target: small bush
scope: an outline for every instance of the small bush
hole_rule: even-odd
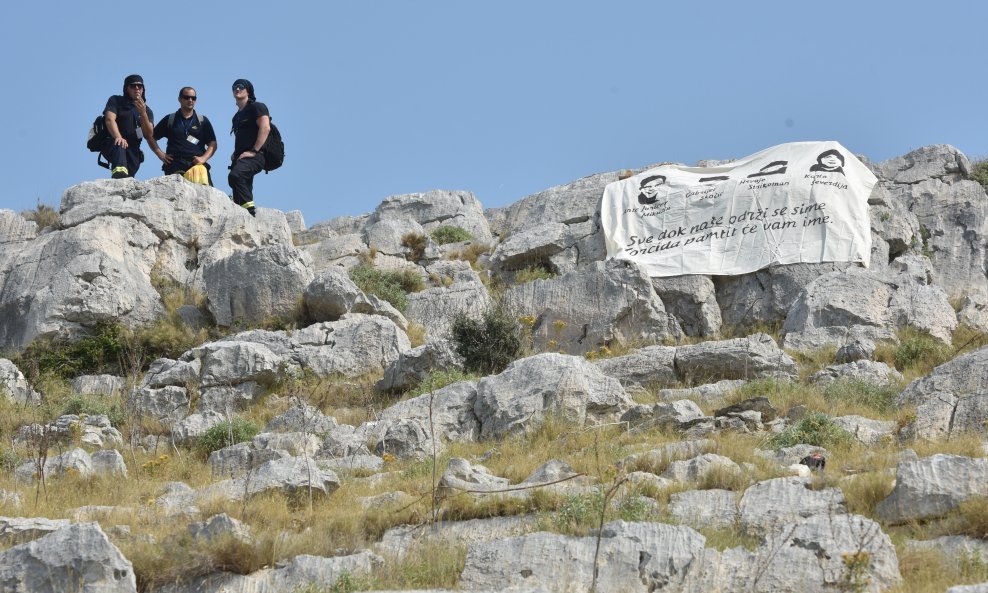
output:
[[[454,226],[443,225],[432,231],[431,236],[434,241],[441,245],[467,241],[473,238],[472,234],[460,227]]]
[[[861,380],[839,380],[831,383],[824,388],[824,398],[830,402],[858,405],[866,407],[880,414],[889,414],[896,410],[895,398],[901,390],[897,385],[877,385]]]
[[[22,212],[21,214],[23,218],[36,223],[39,230],[47,228],[58,229],[61,225],[59,211],[45,204],[38,200],[35,209]]]
[[[62,410],[62,415],[68,414],[79,415],[106,415],[112,426],[120,428],[123,425],[126,419],[125,411],[119,402],[101,398],[90,397],[75,395],[64,402]]]
[[[409,397],[416,397],[429,392],[434,391],[455,383],[463,381],[475,380],[479,378],[477,375],[469,373],[456,369],[442,371],[434,371],[425,379],[409,392]]]
[[[853,435],[838,427],[827,414],[815,412],[804,415],[797,423],[774,435],[768,441],[769,446],[776,450],[800,444],[805,444],[828,448],[843,445],[850,445],[853,441]]]
[[[448,258],[452,260],[458,260],[467,261],[472,267],[476,266],[480,255],[488,252],[492,249],[489,245],[482,243],[472,243],[461,250],[453,252],[448,254]]]
[[[93,334],[73,341],[63,340],[37,340],[28,346],[15,362],[32,382],[43,375],[48,374],[63,378],[71,378],[82,374],[119,373],[126,351],[126,338],[123,327],[115,323],[100,323],[95,329]]]
[[[224,421],[209,429],[196,440],[196,449],[204,458],[214,451],[243,442],[250,440],[259,433],[259,428],[254,422],[240,418],[236,418],[231,421]]]
[[[382,271],[368,265],[361,264],[351,269],[349,273],[351,279],[365,294],[372,294],[387,301],[398,310],[403,312],[407,307],[407,294],[421,290],[424,286],[423,280],[418,274],[411,270],[393,271]]]
[[[567,497],[564,501],[552,515],[552,527],[558,532],[571,535],[586,535],[590,529],[597,526],[604,507],[604,493],[599,490],[591,493],[580,494]]]
[[[952,348],[941,341],[922,331],[907,327],[899,331],[899,343],[894,345],[882,344],[876,349],[875,359],[892,365],[902,372],[912,375],[921,375],[926,374],[934,368],[950,360],[954,354]]]
[[[541,279],[542,280],[552,279],[558,275],[544,267],[534,266],[517,271],[514,277],[514,282],[517,284],[522,284]]]
[[[424,259],[425,251],[428,244],[427,238],[424,235],[416,233],[406,233],[401,239],[401,245],[410,251],[406,256],[407,259],[416,263]]]
[[[970,179],[979,183],[984,187],[988,189],[988,160],[982,160],[977,162],[972,163]]]
[[[453,322],[452,333],[457,352],[464,360],[464,367],[467,371],[484,375],[500,372],[521,355],[522,349],[522,342],[520,329],[516,321],[501,308],[487,310],[481,321],[464,314],[458,315]]]

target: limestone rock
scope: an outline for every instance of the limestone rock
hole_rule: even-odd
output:
[[[215,496],[238,501],[244,498],[271,491],[279,491],[291,496],[308,496],[310,492],[315,496],[328,496],[340,487],[340,480],[332,470],[321,467],[318,461],[297,457],[284,457],[266,462],[260,465],[252,472],[244,476],[215,483],[199,491],[197,496],[207,499]]]
[[[758,482],[746,489],[738,504],[740,524],[746,530],[755,534],[777,533],[784,526],[815,515],[822,515],[826,518],[846,513],[846,504],[843,493],[839,488],[811,489],[809,478],[785,477]]]
[[[672,401],[689,398],[703,402],[710,405],[721,405],[725,397],[743,386],[747,382],[743,380],[733,380],[725,379],[717,382],[699,385],[695,387],[670,389],[660,389],[658,395],[664,401]]]
[[[988,347],[983,347],[975,351],[962,355],[936,368],[928,375],[911,382],[895,400],[898,406],[916,405],[916,419],[903,430],[906,437],[921,438],[934,441],[945,440],[953,436],[967,432],[983,432],[988,416],[988,386],[984,370],[988,364]]]
[[[218,324],[226,327],[240,323],[251,324],[274,318],[296,315],[299,301],[306,287],[312,280],[311,262],[296,249],[285,245],[275,245],[244,252],[236,253],[203,267],[203,275],[209,310]]]
[[[720,308],[717,302],[715,287],[710,277],[699,275],[687,275],[674,277],[652,278],[652,285],[669,312],[676,318],[686,335],[691,336],[713,337],[719,334],[722,324]]]
[[[10,548],[0,553],[0,590],[11,591],[30,591],[34,593],[59,593],[76,590],[80,593],[136,593],[136,581],[132,565],[111,542],[96,523],[83,523],[64,527],[39,539]]]
[[[778,411],[766,397],[760,396],[758,397],[750,398],[737,403],[714,411],[714,416],[728,416],[733,414],[737,414],[749,411],[754,411],[760,413],[760,420],[764,422],[771,422],[779,416]]]
[[[433,372],[440,371],[462,370],[462,357],[456,352],[454,343],[448,340],[441,339],[432,341],[422,346],[399,353],[399,358],[385,369],[384,376],[374,387],[379,391],[387,392],[407,390],[417,385]]]
[[[6,359],[0,358],[0,394],[13,401],[24,404],[36,404],[41,402],[41,396],[31,388],[26,379],[14,363]]]
[[[695,527],[711,527],[725,529],[734,528],[737,524],[739,517],[737,505],[737,494],[729,490],[709,489],[711,490],[692,490],[670,494],[668,509],[671,516],[681,523]]]
[[[834,424],[852,435],[861,443],[869,445],[878,444],[894,436],[898,429],[896,421],[882,421],[870,419],[855,415],[833,417]]]
[[[98,395],[110,397],[122,392],[126,386],[126,381],[124,378],[106,374],[101,375],[84,375],[77,377],[71,381],[72,388],[75,392],[86,395]]]
[[[479,439],[481,431],[481,424],[475,413],[477,389],[478,385],[474,380],[455,383],[429,393],[399,402],[383,411],[372,431],[380,435],[391,426],[402,421],[415,421],[422,430],[425,441],[431,441],[430,424],[434,428],[437,441],[471,442]]]
[[[486,288],[475,273],[471,275],[457,275],[457,281],[448,287],[435,287],[408,295],[408,305],[405,312],[408,319],[425,326],[429,341],[450,338],[453,323],[458,315],[463,314],[478,318],[491,307],[492,301]]]
[[[586,424],[605,421],[619,417],[633,403],[617,381],[604,375],[594,366],[581,357],[547,353],[515,361],[501,374],[483,378],[478,383],[474,412],[481,423],[481,438],[501,438],[508,435],[537,430],[540,425],[555,416],[579,426]]]
[[[798,366],[791,356],[782,351],[771,337],[761,332],[746,337],[729,340],[715,341],[677,347],[675,363],[678,375],[684,377],[715,379],[745,379],[765,377],[773,377],[791,379],[798,377]]]
[[[290,408],[285,412],[270,420],[265,427],[265,432],[301,432],[319,435],[323,435],[332,431],[339,425],[335,418],[326,416],[317,408],[303,403]]]
[[[6,546],[21,544],[38,539],[59,529],[69,526],[71,521],[64,519],[51,519],[40,517],[29,518],[19,517],[0,517],[0,543]]]
[[[469,491],[475,495],[487,491],[501,490],[508,486],[510,480],[492,474],[487,468],[481,465],[469,463],[466,459],[458,458],[452,458],[447,462],[447,467],[442,476],[437,487],[437,496],[442,497],[450,496]]]
[[[177,422],[189,415],[190,399],[185,387],[168,386],[156,389],[145,387],[133,390],[127,400],[128,409],[137,417],[146,418],[151,418],[164,422]]]
[[[712,450],[717,446],[714,441],[707,439],[687,440],[667,443],[661,446],[646,452],[631,455],[617,462],[619,467],[633,467],[643,465],[654,467],[666,467],[673,461],[690,459]]]
[[[675,368],[675,360],[676,348],[671,346],[647,346],[626,355],[596,360],[593,362],[604,374],[619,380],[625,388],[643,388],[648,385],[674,383],[677,379]]]
[[[498,517],[483,519],[472,519],[464,521],[444,521],[421,525],[404,525],[388,529],[376,547],[381,553],[391,556],[400,557],[410,550],[422,545],[437,544],[448,546],[462,546],[500,539],[530,532],[538,527],[537,517],[530,515]]]
[[[212,516],[208,520],[189,524],[188,530],[193,539],[206,543],[217,543],[229,540],[234,540],[245,543],[251,542],[250,530],[248,526],[224,513]]]
[[[390,319],[403,329],[407,328],[406,318],[389,303],[375,296],[364,294],[342,269],[331,267],[320,272],[305,289],[304,300],[307,316],[312,321],[334,321],[348,313],[360,313],[372,315],[381,315]]]
[[[721,472],[733,475],[739,475],[744,472],[739,465],[729,458],[712,453],[706,453],[691,459],[671,462],[661,477],[678,482],[702,482],[711,472]]]
[[[70,472],[82,477],[93,475],[95,471],[91,457],[84,449],[76,448],[59,455],[48,458],[44,464],[44,474],[46,479],[61,477]],[[18,466],[15,470],[15,475],[19,481],[31,482],[38,478],[36,464],[32,461]]]
[[[441,226],[454,226],[466,230],[478,241],[489,242],[492,238],[489,226],[480,203],[471,192],[459,191],[433,190],[428,192],[391,196],[382,201],[368,220],[367,226],[379,221],[394,220],[411,220],[420,225],[424,231],[431,232]]]
[[[839,381],[859,381],[878,386],[894,384],[903,380],[902,375],[895,369],[882,362],[877,362],[869,360],[856,360],[856,361],[838,365],[831,365],[813,375],[810,380],[817,385],[827,385]]]
[[[876,515],[884,521],[896,523],[939,517],[956,508],[966,499],[978,496],[988,496],[988,458],[972,458],[954,455],[937,454],[917,461],[898,463],[895,487],[888,497],[876,506]]]
[[[36,223],[25,218],[12,210],[4,209],[0,209],[0,244],[21,242],[30,240],[36,237],[38,230]]]
[[[628,344],[644,342],[660,342],[667,338],[678,338],[682,332],[675,320],[667,313],[643,269],[630,261],[613,259],[590,265],[585,269],[548,280],[539,280],[512,287],[506,291],[504,301],[505,307],[519,315],[533,315],[537,318],[531,330],[534,343],[540,348],[581,354],[613,341],[619,344]],[[551,340],[556,347],[550,347]]]

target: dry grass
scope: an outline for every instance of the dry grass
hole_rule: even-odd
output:
[[[988,563],[971,558],[951,559],[938,552],[910,550],[900,548],[898,552],[899,566],[903,584],[890,590],[889,593],[942,593],[952,586],[967,584],[976,584],[988,581]]]

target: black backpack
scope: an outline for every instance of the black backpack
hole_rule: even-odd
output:
[[[87,145],[88,150],[92,152],[99,152],[104,141],[109,137],[109,133],[106,128],[105,124],[104,115],[100,114],[94,121],[88,134]]]
[[[273,171],[281,167],[284,161],[285,152],[284,145],[279,129],[272,122],[270,125],[270,132],[262,148],[265,159],[265,163],[264,168],[265,172]]]

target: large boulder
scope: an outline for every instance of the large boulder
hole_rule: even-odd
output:
[[[798,377],[798,366],[793,358],[779,348],[774,339],[767,334],[757,333],[746,337],[727,340],[706,342],[678,347],[676,351],[675,365],[677,373],[681,378],[698,379],[710,381],[726,379],[746,379],[768,377],[791,379]]]
[[[37,235],[38,228],[36,223],[28,220],[19,214],[11,210],[5,209],[0,209],[0,244],[13,243],[31,240]]]
[[[427,234],[442,226],[454,226],[467,230],[477,241],[490,242],[492,238],[491,232],[480,202],[471,192],[462,191],[433,190],[428,192],[391,196],[382,201],[368,220],[365,229],[381,221],[415,221]]]
[[[453,284],[447,287],[434,287],[408,295],[408,303],[405,313],[408,319],[424,326],[429,340],[445,339],[450,337],[453,323],[460,314],[478,318],[490,308],[492,301],[489,293],[477,274],[467,264],[466,269],[462,269],[455,273]]]
[[[532,340],[538,348],[581,354],[613,342],[624,345],[660,342],[668,338],[677,339],[682,336],[682,331],[653,290],[649,278],[643,269],[633,262],[612,259],[548,280],[537,280],[507,289],[504,298],[505,307],[519,316],[533,315],[535,319],[531,328]]]
[[[39,539],[10,548],[0,553],[0,590],[13,592],[52,593],[76,592],[81,593],[136,593],[136,580],[132,565],[109,540],[97,523],[83,523],[64,527]]]
[[[202,267],[235,253],[271,244],[291,245],[291,235],[283,215],[271,210],[261,222],[247,215],[218,189],[192,184],[174,175],[143,182],[135,180],[103,180],[84,183],[68,189],[62,197],[60,228],[45,233],[32,240],[12,243],[0,252],[0,316],[10,322],[0,326],[0,349],[20,350],[36,338],[59,336],[75,337],[91,332],[100,322],[116,322],[135,327],[152,321],[163,312],[161,301],[151,282],[152,269],[156,278],[205,289],[201,275]]]
[[[826,488],[814,491],[810,479],[795,477],[782,477],[759,482],[746,489],[738,504],[740,525],[750,533],[761,535],[779,532],[783,526],[815,515],[832,516],[846,514],[846,501],[840,488]]]
[[[954,455],[937,454],[926,458],[898,463],[895,486],[888,497],[877,504],[876,513],[881,520],[891,523],[901,523],[939,517],[955,509],[968,498],[988,496],[988,458],[972,458]]]
[[[220,326],[258,323],[270,319],[296,316],[299,312],[299,302],[307,285],[313,280],[311,260],[296,248],[285,245],[274,245],[249,251],[236,253],[203,267],[202,275],[208,302],[208,309]]]
[[[675,359],[677,348],[672,346],[647,346],[626,355],[595,360],[594,364],[605,374],[619,380],[625,388],[645,388],[649,386],[670,384],[675,383],[678,379],[675,368]]]
[[[983,188],[979,183],[967,179],[972,169],[966,157],[954,147],[947,145],[935,145],[925,147],[878,164],[873,168],[884,186],[918,221],[921,230],[914,240],[914,250],[926,252],[934,263],[932,273],[935,284],[943,288],[951,298],[958,298],[974,293],[985,294],[988,290],[986,274],[988,263],[988,199]]]
[[[332,267],[321,271],[304,290],[304,300],[307,318],[311,321],[334,321],[348,313],[378,314],[389,318],[404,329],[408,326],[403,315],[387,302],[373,295],[366,295],[355,285],[343,269]]]
[[[666,309],[675,317],[687,335],[709,337],[717,336],[723,323],[720,308],[716,299],[716,291],[713,281],[709,276],[697,275],[687,275],[671,277],[652,278],[653,287],[665,305]]]
[[[948,439],[966,432],[983,433],[988,416],[988,386],[985,379],[985,369],[988,365],[988,347],[983,347],[975,351],[963,355],[934,369],[931,373],[912,382],[897,396],[896,403],[901,406],[911,405],[916,407],[916,418],[904,429],[905,436],[935,441]]]
[[[481,438],[502,438],[508,435],[535,431],[545,422],[557,418],[580,426],[615,419],[634,404],[617,380],[606,376],[596,367],[581,357],[545,353],[513,362],[500,374],[483,378],[478,383],[474,412],[481,423]]]
[[[401,353],[396,361],[386,368],[382,379],[376,384],[375,388],[380,391],[386,392],[407,390],[417,385],[428,377],[434,371],[443,371],[462,370],[463,364],[462,357],[456,352],[454,342],[440,339]]]

